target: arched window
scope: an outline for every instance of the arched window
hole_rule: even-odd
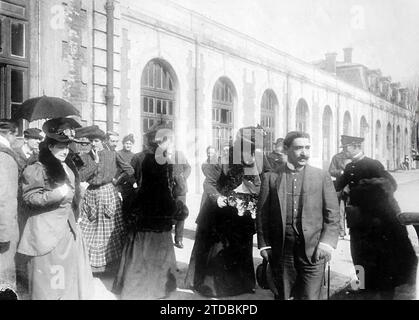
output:
[[[405,128],[405,135],[404,133],[405,137],[404,139],[405,147],[405,155],[410,155],[411,147],[409,141],[409,137],[408,130],[409,129]]]
[[[232,143],[233,137],[233,115],[235,95],[235,90],[230,80],[224,77],[223,77],[218,80],[214,86],[212,98],[213,105],[212,114],[213,145],[221,155],[221,150],[224,144],[228,143]]]
[[[361,117],[360,126],[360,136],[364,138],[364,145],[363,143],[364,152],[367,154],[369,154],[369,126],[365,117],[363,116]]]
[[[402,153],[401,142],[402,137],[400,137],[401,133],[401,129],[400,126],[397,126],[396,133],[396,161],[397,167],[398,169],[401,162],[402,157],[403,157]]]
[[[352,123],[350,114],[347,110],[344,115],[343,124],[343,135],[351,135],[352,131]]]
[[[174,128],[174,121],[176,89],[175,75],[169,64],[159,59],[154,59],[147,64],[142,73],[141,85],[142,107],[141,111],[143,132],[145,132],[156,123],[167,123],[172,128]]]
[[[360,128],[360,135],[361,137],[366,138],[369,132],[369,126],[365,117],[363,116],[361,117]]]
[[[376,121],[375,140],[375,157],[376,159],[380,159],[381,157],[382,148],[381,135],[381,124],[379,120]]]
[[[322,126],[323,148],[323,153],[322,157],[323,161],[323,168],[325,169],[329,167],[330,162],[332,154],[332,112],[329,106],[326,106],[323,113],[322,122]]]
[[[296,110],[296,130],[304,132],[307,132],[308,128],[308,106],[305,100],[301,98],[298,102]]]
[[[264,93],[262,97],[261,106],[261,125],[267,133],[265,140],[265,150],[269,152],[272,151],[272,145],[274,141],[275,127],[275,113],[278,106],[278,101],[275,94],[272,90],[268,89]]]
[[[393,129],[390,123],[388,123],[386,131],[386,139],[387,157],[386,155],[387,161],[387,169],[389,169],[393,168],[394,164],[393,149]]]

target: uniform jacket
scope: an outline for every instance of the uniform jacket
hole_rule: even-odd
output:
[[[70,226],[71,230],[75,230],[76,217],[78,214],[80,195],[79,179],[77,170],[73,162],[67,158],[66,163],[73,173],[75,177],[75,184],[70,182],[60,162],[48,151],[41,151],[39,157],[39,161],[29,166],[24,170],[22,182],[23,200],[27,217],[27,221],[18,248],[18,252],[30,256],[38,256],[47,254],[54,249],[65,233],[63,231]],[[65,183],[72,189],[63,197],[56,188]]]
[[[310,262],[320,241],[336,248],[339,234],[339,208],[336,194],[330,177],[328,173],[322,170],[306,165],[305,170],[303,184],[303,204],[301,221],[305,246],[306,256]],[[286,201],[286,178],[285,165],[283,165],[277,173],[268,172],[263,175],[262,184],[258,205],[257,218],[257,226],[258,244],[259,248],[270,246],[280,256],[283,249],[285,238],[285,232],[286,210],[287,206]]]
[[[0,144],[0,242],[8,242],[18,237],[17,220],[17,208],[18,186],[18,171],[19,169],[16,155],[13,151],[2,144]]]
[[[363,158],[357,161],[353,161],[348,164],[345,168],[344,173],[342,177],[338,183],[338,190],[342,190],[347,184],[351,189],[356,186],[357,186],[362,179],[381,178],[385,178],[389,180],[396,190],[397,184],[394,178],[387,172],[382,164],[377,160],[372,159],[364,156]]]

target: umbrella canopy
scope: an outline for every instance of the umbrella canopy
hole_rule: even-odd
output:
[[[70,116],[76,116],[80,117],[80,113],[72,104],[68,102],[63,99],[56,97],[49,97],[44,95],[43,97],[32,98],[25,101],[23,103],[16,111],[16,113],[12,116],[16,120],[25,119],[31,122],[35,120],[56,118]]]

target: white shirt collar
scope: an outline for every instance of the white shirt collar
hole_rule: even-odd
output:
[[[4,145],[10,149],[11,149],[10,142],[5,138],[1,135],[0,136],[0,143]]]
[[[358,161],[364,158],[365,156],[362,151],[356,155],[352,158],[352,161]]]
[[[32,149],[31,151],[30,148],[25,144],[23,144],[21,148],[27,159],[28,158],[29,158],[33,153]]]

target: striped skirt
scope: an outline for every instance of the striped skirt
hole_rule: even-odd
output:
[[[121,207],[121,201],[116,188],[111,183],[95,188],[88,188],[85,193],[83,201],[79,224],[83,234],[89,255],[90,263],[94,272],[103,272],[112,262],[117,262],[121,256],[122,251],[126,234]]]

